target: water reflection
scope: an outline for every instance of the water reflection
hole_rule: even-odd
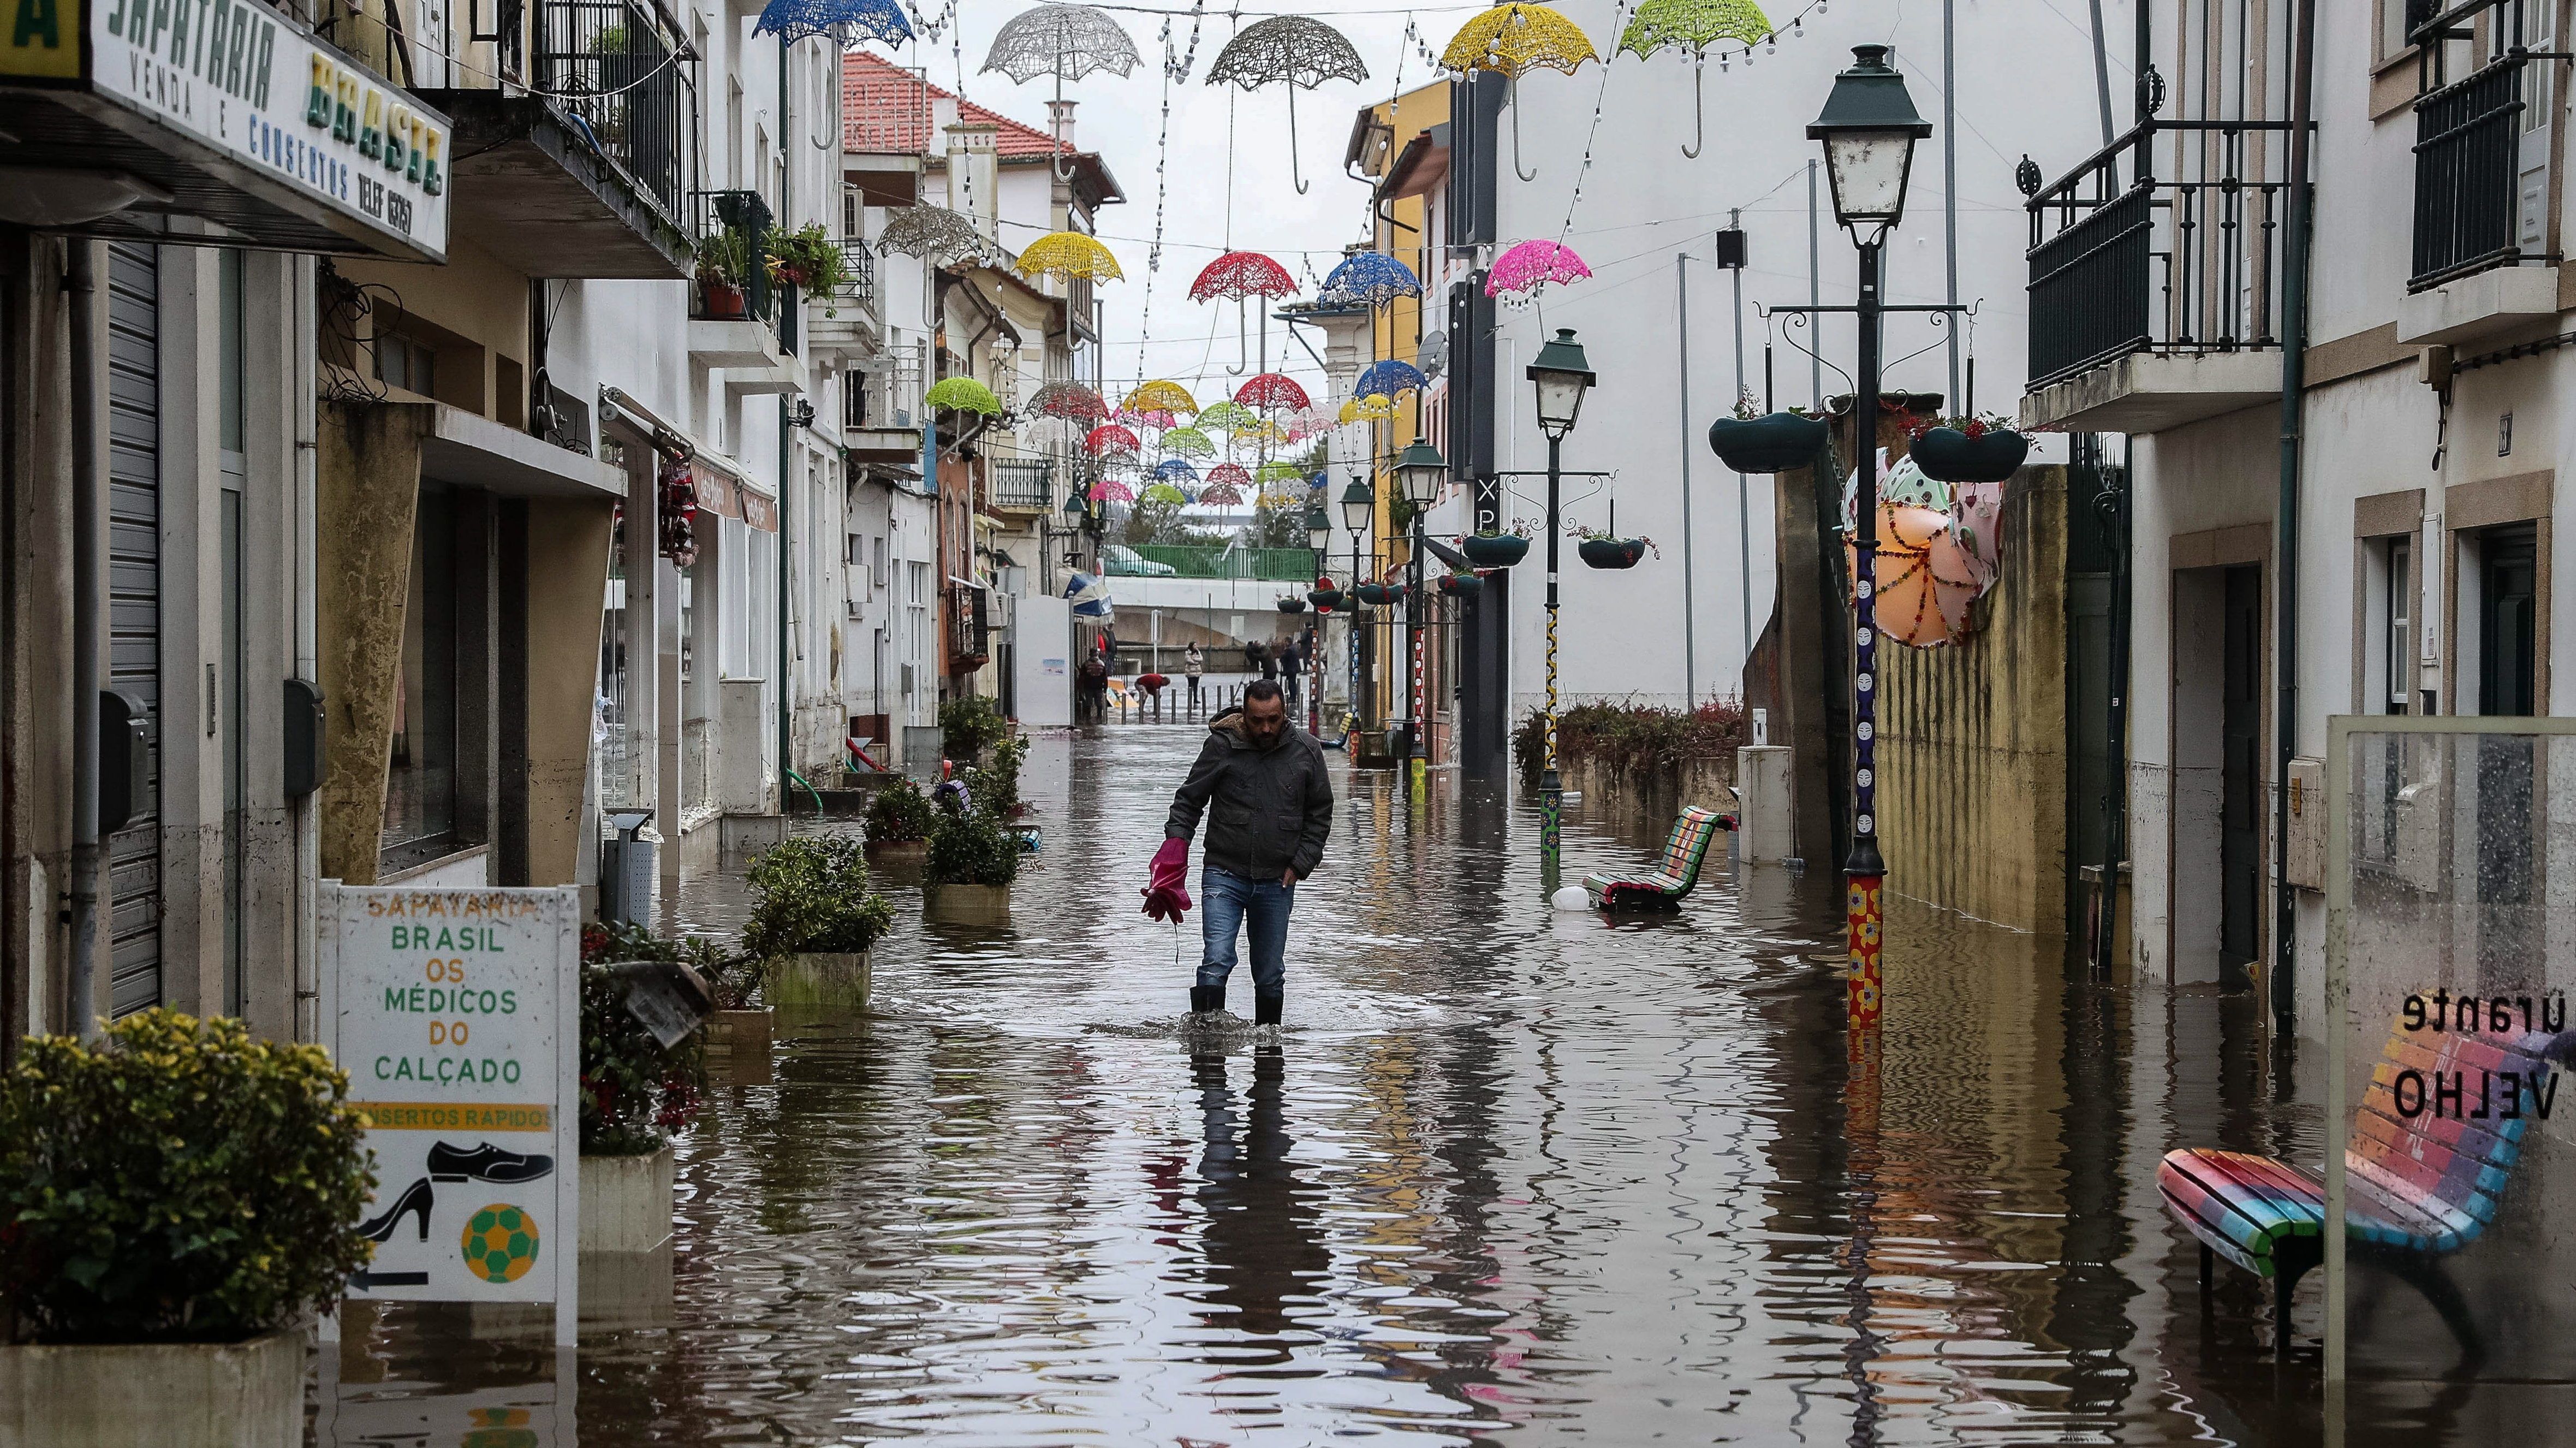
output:
[[[2314,1441],[2312,1345],[2275,1367],[2264,1292],[2235,1273],[2204,1300],[2190,1242],[2162,1219],[2151,1179],[2157,1155],[2184,1143],[2313,1156],[2317,1124],[2282,1106],[2250,998],[2066,983],[2060,946],[1893,902],[1887,1028],[1875,1053],[1850,1052],[1839,972],[1805,957],[1840,935],[1830,879],[1716,870],[1680,916],[1621,927],[1543,907],[1531,810],[1445,776],[1415,799],[1391,776],[1344,776],[1332,851],[1298,902],[1283,1039],[1185,1040],[1178,1029],[1197,938],[1138,915],[1136,888],[1198,728],[1136,726],[1039,741],[1025,783],[1047,829],[1004,932],[926,926],[905,886],[868,1015],[783,1019],[774,1082],[722,1087],[680,1153],[681,1221],[667,1313],[586,1331],[577,1369],[581,1443],[1313,1443],[1350,1435],[1409,1443],[1732,1441],[1783,1443]],[[550,1381],[551,1354],[483,1340],[463,1309],[391,1314],[347,1345],[339,1387],[381,1407]],[[1569,818],[1566,875],[1650,856],[1667,821]],[[2401,1441],[2464,1410],[2399,1388],[2355,1441]],[[737,880],[693,876],[674,922],[729,930],[745,908]],[[451,1443],[383,1420],[321,1415],[319,1443]]]

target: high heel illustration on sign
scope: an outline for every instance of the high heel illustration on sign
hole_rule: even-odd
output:
[[[430,1178],[422,1178],[414,1181],[386,1211],[361,1225],[361,1234],[378,1243],[388,1242],[405,1214],[417,1214],[418,1241],[427,1241],[429,1213],[434,1199]]]

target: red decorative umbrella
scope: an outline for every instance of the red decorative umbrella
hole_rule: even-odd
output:
[[[1084,445],[1087,452],[1096,458],[1115,451],[1136,453],[1141,445],[1138,436],[1126,427],[1114,424],[1107,424],[1093,429],[1086,437]]]
[[[1280,263],[1261,253],[1249,251],[1228,251],[1209,263],[1194,281],[1188,293],[1193,301],[1205,302],[1222,298],[1240,300],[1253,296],[1270,297],[1293,296],[1298,289],[1293,278]]]
[[[1095,423],[1107,420],[1109,413],[1106,404],[1096,391],[1078,382],[1056,381],[1043,386],[1032,399],[1034,410],[1043,415],[1078,423]]]
[[[1249,379],[1234,393],[1234,400],[1241,405],[1264,411],[1308,409],[1313,405],[1303,387],[1282,373],[1263,373]]]
[[[1226,462],[1217,465],[1206,473],[1205,480],[1208,485],[1239,489],[1253,486],[1253,475],[1238,463]]]

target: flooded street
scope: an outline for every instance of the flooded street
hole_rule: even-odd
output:
[[[906,887],[864,1019],[783,1021],[773,1084],[721,1087],[679,1150],[680,1226],[667,1281],[592,1324],[567,1385],[541,1335],[511,1340],[458,1313],[388,1310],[353,1331],[317,1419],[317,1442],[553,1445],[936,1442],[961,1444],[1518,1443],[2313,1442],[2315,1302],[2302,1298],[2301,1352],[2276,1369],[2263,1286],[2229,1272],[2204,1304],[2195,1251],[2157,1205],[2152,1169],[2169,1146],[2214,1144],[2312,1158],[2314,1120],[2272,1111],[2251,1001],[2066,984],[2059,945],[1893,904],[1885,1037],[1875,1060],[1848,1051],[1839,969],[1806,960],[1840,932],[1830,876],[1712,870],[1680,916],[1617,927],[1543,905],[1535,812],[1446,776],[1410,808],[1392,775],[1345,775],[1332,848],[1297,902],[1282,1039],[1185,1039],[1179,1025],[1199,938],[1137,913],[1144,867],[1199,729],[1137,726],[1037,742],[1026,775],[1046,847],[1016,888],[1011,932],[924,925]],[[1662,828],[1573,814],[1565,874],[1644,860]],[[2380,1403],[2352,1441],[2422,1441],[2459,1403]],[[686,929],[726,929],[746,907],[733,878],[693,878],[678,909]]]

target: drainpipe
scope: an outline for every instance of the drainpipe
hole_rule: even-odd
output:
[[[104,504],[99,441],[97,256],[101,242],[68,241],[69,347],[73,491],[72,514],[72,849],[69,888],[72,946],[69,973],[70,1027],[84,1041],[97,1037],[96,975],[98,910],[103,854],[100,837],[102,635],[105,619]]]
[[[791,489],[791,469],[794,398],[783,390],[779,395],[778,432],[778,506],[777,647],[778,711],[776,723],[781,811],[784,815],[792,768],[792,690],[790,622],[793,500]],[[779,151],[783,157],[793,157],[796,149],[788,144],[793,134],[789,113],[790,47],[783,32],[778,41],[778,101]],[[781,167],[780,228],[792,227],[791,204],[793,160]],[[803,305],[791,287],[780,303]],[[788,319],[782,314],[778,323],[783,331]]]
[[[2284,234],[2283,346],[2276,563],[2276,744],[2273,789],[2273,855],[2276,921],[2271,995],[2277,1043],[2286,1047],[2295,1037],[2293,1003],[2296,896],[2287,879],[2289,764],[2296,750],[2300,499],[2308,275],[2310,126],[2316,0],[2301,0],[2296,17],[2289,140],[2289,212]]]

